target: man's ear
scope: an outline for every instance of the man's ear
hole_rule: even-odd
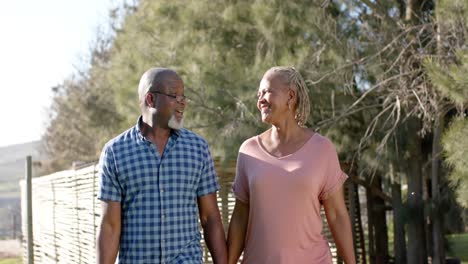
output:
[[[146,104],[150,107],[153,107],[154,109],[155,105],[156,97],[152,93],[148,92],[145,97]]]

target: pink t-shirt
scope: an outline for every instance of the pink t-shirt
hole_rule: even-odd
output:
[[[240,148],[237,165],[237,172],[233,187],[233,191],[237,199],[249,204],[249,216],[243,260],[244,264],[313,264],[332,263],[331,255],[327,240],[322,234],[322,221],[320,213],[321,201],[326,199],[343,184],[347,177],[341,170],[336,151],[331,141],[316,133],[295,153],[280,158],[272,156],[261,146],[258,136],[246,140]]]

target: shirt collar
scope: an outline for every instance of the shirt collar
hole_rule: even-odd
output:
[[[142,116],[140,115],[135,126],[136,133],[139,140],[145,142],[150,142],[144,136],[141,131],[141,128],[140,128],[143,121],[142,120]],[[173,139],[180,137],[182,133],[181,132],[180,130],[171,129],[170,136],[171,137],[176,137]]]

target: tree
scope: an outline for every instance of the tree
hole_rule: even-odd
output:
[[[109,38],[100,38],[92,49],[91,68],[73,75],[52,89],[54,93],[52,104],[49,110],[49,123],[43,138],[45,142],[45,150],[52,159],[45,169],[46,173],[68,168],[75,162],[91,162],[96,160],[104,143],[117,129],[122,119],[115,109],[114,98],[112,91],[108,86],[103,74],[106,68],[109,59],[108,52]]]
[[[366,106],[365,98],[374,95],[375,108],[379,111],[372,121],[368,123],[368,128],[361,141],[360,149],[365,149],[380,141],[376,148],[378,161],[390,150],[384,147],[390,142],[395,143],[395,153],[401,153],[407,166],[396,167],[398,174],[406,175],[409,193],[407,203],[411,216],[407,217],[409,234],[408,263],[421,263],[427,261],[424,237],[425,239],[423,200],[429,201],[425,196],[434,195],[433,199],[437,201],[437,192],[441,187],[437,180],[440,176],[438,170],[440,148],[438,146],[441,132],[445,126],[443,119],[446,110],[457,106],[458,112],[464,112],[455,99],[442,91],[432,83],[430,73],[424,63],[426,59],[438,54],[439,46],[440,26],[434,21],[435,1],[387,1],[383,2],[365,1],[342,1],[348,19],[359,26],[359,37],[356,41],[359,53],[355,61],[359,62],[359,67],[356,67],[355,76],[361,80],[361,87],[365,87],[367,82],[371,88],[365,88],[361,96],[339,118],[346,116],[359,106]],[[432,165],[433,185],[432,192],[423,191],[427,176],[427,162]],[[445,32],[454,41],[464,42],[464,34],[458,34],[452,29]],[[452,10],[463,10],[460,1],[454,1]],[[436,248],[441,248],[440,244],[434,243],[435,258],[443,258],[440,253],[436,253]],[[436,220],[442,216],[436,213],[431,216],[433,227]],[[433,241],[441,241],[440,235],[434,235]],[[463,23],[459,23],[457,28],[466,29]],[[382,168],[382,162],[376,162],[376,167]],[[451,5],[444,1],[441,5]],[[397,255],[400,250],[395,250]]]
[[[180,73],[185,81],[187,94],[190,99],[186,112],[187,126],[207,138],[216,155],[228,158],[235,158],[239,144],[248,137],[265,128],[259,124],[255,103],[256,88],[263,73],[270,67],[276,65],[293,65],[300,69],[307,79],[320,81],[314,82],[312,93],[329,96],[331,90],[342,87],[343,79],[352,75],[335,75],[323,76],[322,72],[331,72],[345,62],[347,47],[345,32],[341,31],[334,19],[333,12],[338,12],[338,7],[331,3],[327,6],[321,7],[318,2],[302,1],[289,2],[279,1],[225,1],[167,2],[141,1],[135,12],[126,17],[122,29],[116,37],[111,53],[111,67],[107,74],[116,95],[117,106],[120,113],[128,118],[123,125],[127,127],[134,124],[139,112],[136,102],[136,89],[139,76],[148,68],[154,66],[172,67]]]

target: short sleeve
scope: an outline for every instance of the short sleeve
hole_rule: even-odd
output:
[[[232,190],[236,198],[242,201],[242,202],[249,203],[249,188],[247,176],[245,172],[244,165],[244,161],[243,156],[244,154],[239,151],[239,152],[236,164],[236,174],[234,182],[232,188]]]
[[[113,153],[109,146],[105,146],[101,154],[98,169],[98,175],[99,183],[97,199],[105,201],[112,201],[121,202],[122,193],[122,189],[118,179],[118,177],[115,165],[115,161]]]
[[[203,167],[201,171],[200,180],[197,189],[197,197],[200,197],[204,195],[216,192],[219,190],[219,185],[215,169],[213,160],[209,149],[206,143],[204,147],[203,163]]]
[[[325,168],[324,182],[323,187],[321,191],[319,196],[319,200],[325,200],[332,194],[339,189],[340,186],[344,183],[348,176],[344,173],[341,169],[336,150],[333,144],[327,139],[326,144],[324,144],[324,148],[323,152],[326,156],[326,160],[327,164]]]

